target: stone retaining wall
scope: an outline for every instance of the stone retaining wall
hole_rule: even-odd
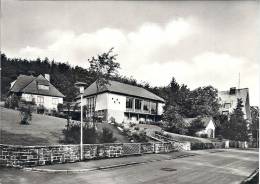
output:
[[[0,144],[0,166],[9,167],[31,167],[41,165],[58,164],[62,163],[75,162],[80,161],[80,145],[66,145],[44,146],[28,146],[6,145]],[[128,155],[132,155],[150,153],[159,153],[175,151],[174,146],[170,143],[123,143],[125,144],[117,143],[113,144],[83,144],[83,156],[84,160],[95,159],[109,158],[120,157]]]

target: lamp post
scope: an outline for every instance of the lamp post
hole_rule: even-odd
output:
[[[75,86],[79,88],[80,92],[81,100],[80,102],[81,106],[81,119],[80,134],[80,159],[83,160],[83,98],[84,88],[86,85],[86,83],[81,82],[77,82],[76,81]]]

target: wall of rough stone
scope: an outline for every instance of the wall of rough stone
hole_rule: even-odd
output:
[[[61,163],[76,162],[80,160],[80,145],[66,145],[44,146],[26,146],[8,145],[0,144],[0,166],[9,167],[31,167],[40,165],[59,164]],[[170,152],[176,150],[171,143],[123,143],[125,144],[118,143],[113,144],[87,144],[83,145],[83,156],[84,160],[95,159],[109,158],[120,157],[130,155],[142,154],[149,153],[155,153]]]

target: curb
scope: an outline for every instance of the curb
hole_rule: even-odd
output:
[[[252,174],[245,179],[243,181],[241,184],[245,184],[253,180],[254,177],[259,173],[259,169],[256,169]],[[258,180],[258,179],[257,178],[257,180]]]
[[[62,169],[57,170],[53,169],[45,169],[29,168],[23,168],[23,170],[28,171],[42,172],[53,173],[65,173],[63,172],[70,173],[75,173],[84,172],[100,170],[104,170],[114,168],[128,166],[142,164],[146,163],[144,162],[129,162],[131,163],[120,164],[107,166],[97,167],[86,169],[78,169],[80,170],[75,169],[71,170],[65,169],[66,170]]]
[[[160,161],[171,160],[179,158],[183,158],[192,156],[196,156],[196,154],[183,154],[185,155],[181,155],[174,157],[172,157],[164,159],[156,159],[140,162],[132,162],[120,164],[105,166],[91,168],[85,169],[71,169],[73,170],[67,169],[49,169],[31,168],[23,168],[23,170],[28,171],[38,172],[55,173],[79,173],[92,171],[103,170],[115,168],[131,166],[136,165],[146,164],[147,163]]]

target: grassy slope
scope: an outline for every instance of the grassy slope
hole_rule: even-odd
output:
[[[129,142],[129,141],[126,136],[123,136],[122,134],[117,128],[110,124],[106,123],[98,123],[97,126],[98,130],[102,131],[102,127],[103,128],[105,127],[109,129],[113,132],[114,137],[118,138],[117,139],[116,143],[117,142]]]
[[[0,142],[3,143],[27,145],[36,145],[55,144],[59,143],[59,139],[62,139],[62,129],[65,128],[66,123],[66,119],[58,118],[44,115],[34,114],[33,113],[32,122],[30,125],[22,125],[19,123],[20,119],[19,112],[15,110],[3,108],[1,106],[1,120],[0,127],[1,131]]]
[[[66,119],[59,118],[45,115],[33,114],[33,119],[31,125],[22,125],[19,123],[20,119],[19,113],[18,111],[1,107],[1,112],[0,135],[0,143],[6,144],[25,145],[43,145],[60,144],[59,142],[63,137],[62,130],[64,129],[67,122]],[[128,139],[121,134],[115,127],[109,124],[98,124],[98,130],[102,132],[102,127],[107,127],[113,131],[114,135],[117,139],[117,142],[128,142]]]

